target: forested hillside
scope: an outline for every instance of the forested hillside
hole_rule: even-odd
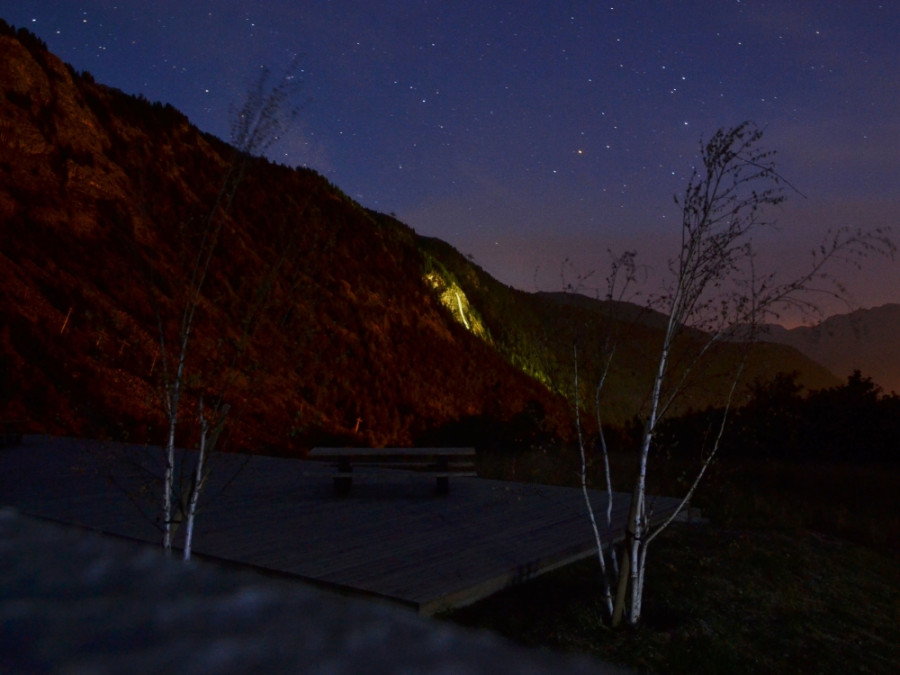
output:
[[[578,344],[583,400],[590,406],[593,401],[593,387],[611,348],[616,350],[601,398],[604,420],[622,426],[630,421],[646,403],[667,317],[655,311],[630,303],[598,299],[571,292],[527,293],[504,286],[443,241],[425,238],[421,246],[436,261],[462,297],[468,299],[465,312],[504,357],[557,392],[570,398],[573,390],[574,360],[573,346]],[[738,404],[749,399],[752,382],[772,380],[779,372],[795,373],[803,389],[812,390],[838,385],[840,380],[825,368],[789,346],[760,342],[751,351]],[[703,367],[698,368],[670,412],[673,416],[719,403],[726,393],[739,360],[743,358],[744,344],[724,343],[717,347]],[[684,353],[694,353],[704,341],[703,334],[687,329],[679,344]],[[456,302],[453,292],[448,294],[447,306],[452,309]],[[677,364],[673,373],[681,372]]]
[[[572,295],[529,294],[502,285],[442,241],[422,237],[392,217],[364,209],[313,170],[289,168],[240,153],[221,140],[199,131],[178,110],[109,88],[63,64],[32,34],[0,23],[0,419],[13,420],[29,431],[159,442],[163,433],[165,374],[177,367],[172,353],[202,250],[213,251],[198,297],[187,357],[181,434],[190,442],[200,400],[222,395],[231,408],[226,434],[236,449],[292,454],[318,443],[383,445],[441,441],[440,432],[476,419],[495,426],[511,425],[562,438],[571,437],[572,345],[579,342],[586,382],[599,366],[605,335],[615,335],[619,352],[602,402],[607,421],[624,423],[642,406],[659,336],[652,314]],[[830,386],[837,381],[826,371],[788,347],[767,345],[758,350],[749,378],[796,370],[806,387]],[[684,398],[682,410],[714,403],[734,357],[726,346]]]
[[[229,170],[241,159],[227,144],[200,132],[177,110],[112,90],[65,66],[32,35],[5,27],[0,36],[0,214],[4,237],[0,256],[0,338],[1,418],[21,421],[27,430],[159,440],[163,416],[159,323],[169,344],[174,343],[184,299],[181,286],[192,270],[204,222],[211,214]],[[392,218],[365,211],[314,171],[288,168],[251,158],[229,208],[215,214],[225,220],[200,300],[188,367],[188,405],[226,385],[232,408],[232,437],[240,447],[290,453],[322,440],[369,444],[410,444],[422,431],[466,415],[513,416],[533,400],[548,412],[548,423],[561,433],[570,425],[563,400],[498,357],[490,347],[454,320],[424,278],[424,263],[413,231]],[[237,373],[224,382],[220,375],[230,368]],[[254,310],[252,335],[244,330]]]

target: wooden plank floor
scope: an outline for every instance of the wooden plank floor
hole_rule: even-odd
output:
[[[451,478],[449,496],[435,495],[434,480],[420,474],[376,469],[356,471],[352,493],[347,498],[333,495],[330,468],[316,463],[277,458],[219,455],[197,520],[194,549],[197,554],[300,577],[319,584],[385,598],[426,614],[470,603],[500,589],[595,553],[595,545],[581,490],[471,478]],[[158,542],[162,539],[154,519],[158,518],[162,467],[160,449],[29,435],[20,446],[0,450],[0,504],[13,506],[26,513],[144,541]],[[614,495],[614,539],[620,539],[631,496]],[[654,514],[659,518],[668,515],[677,503],[675,499],[655,498]],[[605,509],[606,495],[592,492],[592,501],[600,513]]]

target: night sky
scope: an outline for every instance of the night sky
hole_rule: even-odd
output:
[[[776,215],[780,231],[759,240],[771,268],[795,271],[829,229],[844,225],[893,226],[900,207],[900,2],[743,0],[627,2],[359,0],[188,1],[184,0],[54,1],[0,0],[0,17],[41,37],[58,56],[106,84],[176,106],[201,128],[228,140],[232,110],[265,66],[279,73],[298,55],[302,81],[298,122],[268,154],[281,163],[313,167],[365,206],[396,215],[419,232],[447,240],[503,282],[528,290],[559,290],[561,263],[569,257],[580,272],[607,270],[607,250],[636,249],[648,270],[650,290],[678,242],[680,214],[671,197],[680,192],[698,158],[699,143],[719,128],[750,119],[765,129],[764,146],[777,150],[779,171],[806,196],[792,195]],[[900,264],[874,261],[862,271],[843,269],[856,302],[865,307],[900,301]]]

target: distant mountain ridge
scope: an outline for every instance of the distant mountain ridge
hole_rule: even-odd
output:
[[[513,423],[562,437],[571,437],[572,346],[580,343],[580,366],[586,375],[598,367],[602,335],[617,334],[621,344],[603,402],[607,422],[628,422],[642,406],[660,340],[656,319],[634,306],[613,307],[583,296],[526,293],[501,284],[445,242],[420,236],[395,218],[364,209],[315,172],[248,158],[247,171],[227,212],[203,294],[191,349],[192,372],[226,367],[239,342],[248,310],[266,288],[265,312],[230,381],[229,397],[235,411],[229,433],[238,448],[295,455],[314,444],[408,445],[472,418],[496,426]],[[0,22],[0,338],[0,419],[19,421],[29,431],[158,441],[162,422],[160,330],[172,344],[184,276],[204,221],[237,154],[228,144],[197,129],[178,110],[106,87],[60,62],[37,37]],[[834,385],[837,379],[794,349],[770,343],[756,351],[749,376],[769,378],[781,370],[797,370],[808,388]],[[682,408],[702,408],[718,399],[735,355],[725,346],[712,363],[713,376],[694,385]],[[212,384],[194,374],[185,393],[185,420]]]
[[[864,376],[869,377],[887,392],[900,392],[900,304],[887,304],[870,309],[862,309],[828,318],[813,326],[802,326],[790,329],[775,325],[767,326],[768,331],[761,339],[791,346],[827,368],[843,380],[857,369]]]

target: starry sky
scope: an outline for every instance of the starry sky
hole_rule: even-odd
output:
[[[800,190],[773,214],[779,227],[758,240],[770,269],[794,272],[830,229],[846,225],[895,226],[900,201],[900,3],[859,0],[648,0],[644,1],[478,0],[189,0],[0,0],[0,17],[41,37],[58,56],[101,82],[178,107],[199,127],[228,140],[234,109],[264,67],[282,73],[296,56],[302,83],[296,102],[301,111],[291,130],[268,151],[276,162],[313,167],[364,206],[395,215],[420,233],[446,240],[503,282],[529,291],[561,289],[560,268],[567,259],[579,273],[608,270],[608,250],[637,250],[651,287],[678,246],[680,215],[674,201],[699,159],[699,143],[720,127],[751,120],[765,130],[764,145],[778,151],[778,170]],[[861,270],[839,269],[859,307],[900,301],[900,263],[873,259]]]

